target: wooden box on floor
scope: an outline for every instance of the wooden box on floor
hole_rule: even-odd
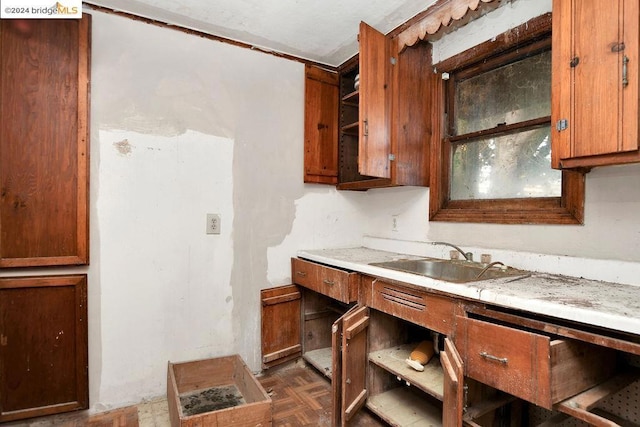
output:
[[[272,425],[272,403],[270,398],[239,355],[185,362],[168,364],[167,394],[170,418],[172,427],[193,427],[197,426],[214,427],[236,426],[241,427],[264,427]],[[242,396],[242,402],[234,406],[190,415],[181,402],[180,397],[189,396],[201,391],[213,390],[229,386],[236,388]]]

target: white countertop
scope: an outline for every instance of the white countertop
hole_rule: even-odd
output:
[[[421,286],[425,288],[496,305],[606,328],[618,331],[640,335],[640,287],[573,277],[540,273],[533,273],[525,276],[490,279],[466,283],[453,283],[434,279],[424,276],[368,265],[372,263],[385,262],[400,259],[419,259],[424,257],[384,251],[360,247],[350,248],[314,250],[303,250],[298,252],[299,257],[336,267]]]

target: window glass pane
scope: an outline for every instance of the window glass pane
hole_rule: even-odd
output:
[[[549,126],[512,134],[455,144],[452,149],[451,182],[450,200],[488,199],[538,197],[561,197],[562,171],[551,169],[550,134]]]
[[[480,130],[493,128],[500,124],[511,124],[550,115],[551,81],[551,51],[546,51],[505,66],[481,74],[463,81],[457,82],[455,100],[455,134],[460,135]]]

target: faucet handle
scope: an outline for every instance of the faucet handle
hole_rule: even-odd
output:
[[[458,260],[459,258],[460,253],[456,250],[451,250],[449,251],[450,259],[453,260]]]

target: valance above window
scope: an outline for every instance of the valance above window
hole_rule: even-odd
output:
[[[397,45],[398,51],[402,51],[406,46],[412,46],[420,40],[424,40],[429,35],[437,34],[441,27],[450,25],[452,21],[458,21],[462,19],[467,15],[469,11],[476,11],[483,3],[500,2],[493,0],[441,0],[425,11],[423,17],[418,18],[418,20],[397,36]]]

